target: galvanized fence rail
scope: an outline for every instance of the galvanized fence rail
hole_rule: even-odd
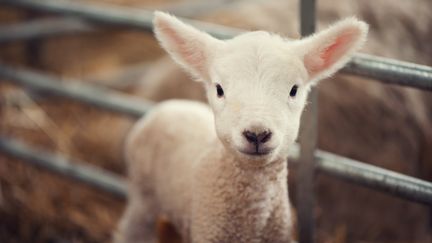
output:
[[[101,169],[84,162],[70,160],[60,155],[53,154],[39,149],[35,149],[17,141],[12,139],[0,136],[0,151],[27,162],[37,167],[60,174],[95,188],[109,193],[122,198],[126,198],[126,183],[124,179],[113,173]]]
[[[70,35],[86,33],[92,32],[96,29],[86,22],[81,19],[73,18],[52,18],[48,19],[45,19],[30,21],[23,23],[14,24],[0,27],[0,44],[10,43],[11,42],[35,39],[45,38],[53,36],[64,35]]]
[[[130,28],[152,32],[152,26],[153,12],[148,10],[140,10],[129,7],[114,6],[106,4],[93,4],[73,1],[57,0],[0,0],[0,4],[5,4],[43,12],[58,14],[69,16],[77,17],[99,24],[103,24],[113,26],[125,27]],[[240,33],[239,29],[198,21],[186,20],[186,21],[211,34],[219,38],[226,39]]]
[[[301,182],[306,182],[298,188],[305,190],[299,196],[299,212],[300,242],[314,242],[313,195],[314,170],[363,186],[427,205],[432,205],[432,183],[421,180],[337,155],[316,149],[316,109],[309,109],[311,113],[305,113],[305,117],[309,119],[309,133],[302,138],[300,148],[294,145],[290,158],[301,163],[295,163],[299,170]],[[152,107],[153,103],[129,97],[114,91],[82,84],[76,80],[63,81],[51,76],[23,69],[17,69],[0,64],[0,77],[39,92],[44,92],[78,101],[104,109],[135,117],[141,117]],[[153,14],[149,11],[95,4],[89,4],[60,0],[0,0],[1,3],[28,9],[76,17],[61,20],[68,22],[70,31],[91,31],[100,25],[112,25],[151,31]],[[8,154],[41,167],[85,183],[121,197],[125,196],[125,182],[117,176],[80,162],[76,162],[45,152],[35,150],[9,138],[0,137],[0,150]],[[432,71],[431,67],[358,53],[342,71],[346,73],[371,78],[387,83],[408,86],[426,90],[432,90]],[[47,22],[34,22],[26,26],[13,26],[19,32],[8,39],[5,29],[0,29],[0,43],[12,40],[47,36],[63,33],[55,24]],[[219,38],[229,38],[243,32],[243,30],[197,21],[185,20]],[[301,12],[302,36],[312,32],[315,20],[315,0],[301,1]],[[31,31],[31,25],[39,27],[38,31]],[[316,97],[312,92],[311,99],[315,101]],[[66,30],[63,34],[70,33]]]
[[[94,24],[84,20],[82,18],[68,17],[58,17],[56,18],[45,18],[32,21],[4,26],[0,26],[0,44],[3,44],[18,41],[22,41],[68,35],[80,34],[93,32],[101,29],[101,27],[108,27],[99,25],[97,28]],[[186,17],[190,18],[202,15],[219,9],[228,8],[234,4],[238,4],[240,1],[226,0],[214,0],[210,1],[204,1],[182,2],[178,4],[171,4],[166,6],[162,6],[157,9],[169,12],[177,16]],[[264,1],[262,0],[253,0],[256,1]]]
[[[145,100],[136,98],[113,91],[109,89],[104,89],[100,87],[82,84],[83,82],[72,80],[59,79],[49,75],[45,75],[40,73],[22,69],[16,69],[0,64],[0,77],[11,81],[15,84],[21,84],[33,91],[46,93],[59,96],[81,102],[111,111],[118,112],[138,117],[142,116],[149,110],[153,103]]]

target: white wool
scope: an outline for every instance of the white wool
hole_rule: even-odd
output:
[[[135,126],[128,138],[125,153],[128,162],[131,181],[131,199],[117,235],[116,242],[150,242],[154,240],[151,227],[158,214],[163,214],[177,227],[185,242],[289,242],[291,238],[291,219],[287,183],[287,158],[289,148],[297,138],[301,115],[310,87],[319,80],[332,74],[342,67],[363,43],[367,32],[367,24],[352,18],[344,20],[323,31],[302,40],[289,41],[279,36],[262,31],[245,33],[227,41],[218,40],[164,13],[156,12],[154,21],[156,37],[172,58],[200,81],[204,82],[210,107],[196,102],[176,100],[161,103]],[[258,146],[247,139],[245,132],[253,133],[259,139],[270,133],[267,140]],[[294,85],[298,87],[297,94],[290,96]],[[223,95],[218,95],[217,86],[223,90]]]

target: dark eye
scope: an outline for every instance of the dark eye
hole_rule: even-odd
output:
[[[220,98],[224,96],[224,92],[220,84],[216,84],[217,96]]]
[[[290,96],[293,97],[295,97],[297,93],[298,87],[298,85],[294,85],[291,90],[290,92]]]

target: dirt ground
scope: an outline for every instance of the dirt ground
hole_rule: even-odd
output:
[[[0,153],[0,242],[8,243],[17,242],[109,242],[124,208],[125,201],[54,174],[30,166],[21,161]],[[134,119],[63,99],[38,95],[25,90],[8,82],[0,82],[0,135],[14,138],[36,147],[96,165],[110,171],[123,175],[125,171],[121,149],[125,135],[133,123]],[[372,190],[355,187],[358,193],[350,194],[354,186],[332,179],[333,183],[323,183],[329,179],[319,175],[317,183],[320,187],[320,204],[316,209],[318,224],[317,232],[318,242],[394,242],[398,243],[411,242],[432,242],[431,229],[427,227],[429,218],[428,209]],[[36,43],[40,54],[35,64],[35,57],[28,54],[34,43],[24,42],[4,44],[0,50],[0,61],[9,65],[29,67],[65,77],[72,77],[88,82],[92,80],[109,80],[127,66],[145,63],[151,63],[161,56],[162,52],[150,34],[121,29],[104,29],[94,33],[72,36],[50,38]],[[368,202],[361,195],[368,194],[382,203],[374,206],[376,211],[387,210],[386,202],[390,200],[396,201],[401,215],[385,218],[355,209]],[[93,0],[90,2],[100,2],[152,8],[182,1],[153,0]],[[33,18],[34,14],[28,12],[0,6],[0,23],[5,24]],[[431,59],[416,57],[406,48],[406,60],[432,65]],[[336,151],[338,146],[327,137],[321,139],[325,149]],[[242,26],[236,18],[220,18],[220,22]],[[381,165],[412,174],[403,167],[399,168],[386,164]],[[366,127],[351,136],[360,136],[370,128]],[[326,112],[326,104],[339,101],[327,99],[321,112]],[[335,183],[342,193],[335,199]],[[358,223],[355,219],[366,216],[369,220]],[[294,183],[296,173],[291,173],[290,186]],[[415,225],[405,232],[401,232],[404,226]],[[382,35],[382,39],[397,42],[390,37]],[[389,56],[394,55],[383,51],[382,55]],[[338,87],[344,87],[343,81],[339,81]],[[356,158],[355,154],[343,154],[352,157]],[[420,42],[418,48],[427,44]],[[359,93],[357,98],[361,99],[363,94]],[[134,92],[126,88],[125,92]],[[353,229],[353,225],[362,227]]]

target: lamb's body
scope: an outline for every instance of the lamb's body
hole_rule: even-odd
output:
[[[316,81],[333,73],[349,60],[349,56],[363,43],[367,30],[367,25],[354,19],[345,20],[323,32],[301,41],[289,42],[281,37],[264,32],[247,33],[226,41],[218,40],[185,24],[173,17],[159,12],[154,20],[156,37],[175,60],[204,83],[210,107],[191,101],[170,101],[159,105],[134,128],[127,142],[126,155],[130,167],[131,191],[128,207],[120,227],[117,243],[150,242],[152,238],[151,226],[158,214],[163,214],[180,232],[184,241],[198,243],[223,242],[250,243],[273,242],[289,242],[291,238],[291,220],[288,197],[286,160],[290,146],[297,138],[301,114],[306,102],[307,93]]]
[[[167,217],[181,233],[186,243],[190,242],[193,233],[195,242],[288,242],[290,235],[290,215],[286,181],[287,171],[285,161],[277,161],[263,168],[238,168],[234,157],[228,153],[216,136],[212,113],[206,105],[197,102],[183,101],[169,101],[161,104],[146,117],[139,121],[130,134],[126,146],[126,151],[130,172],[132,194],[138,204],[149,205],[145,214],[154,218],[158,213]]]

